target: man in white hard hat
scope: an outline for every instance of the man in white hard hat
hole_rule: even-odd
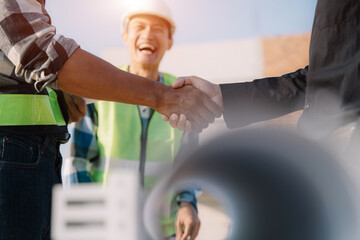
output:
[[[72,141],[68,156],[65,161],[64,181],[65,185],[81,182],[105,182],[110,165],[140,171],[141,183],[146,190],[150,190],[158,179],[161,172],[168,166],[172,166],[175,160],[182,157],[198,145],[198,135],[194,133],[185,133],[176,129],[172,129],[170,125],[163,121],[160,114],[148,107],[122,104],[111,102],[100,101],[88,106],[88,114],[84,119],[75,125]],[[176,27],[168,7],[162,1],[142,1],[131,5],[123,18],[123,39],[130,52],[131,62],[129,66],[123,66],[119,68],[131,73],[170,85],[176,80],[175,76],[158,71],[160,63],[166,51],[171,49],[173,42],[173,37]],[[174,239],[176,233],[176,239],[195,239],[199,231],[200,223],[198,218],[195,194],[195,190],[186,190],[175,196],[164,200],[164,212],[161,220],[164,236],[168,239]]]

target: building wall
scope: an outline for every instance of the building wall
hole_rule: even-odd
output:
[[[308,65],[309,61],[309,56],[310,34],[301,34],[295,35],[267,38],[263,39],[264,59],[264,76],[279,76],[283,74],[295,71]],[[296,129],[297,122],[302,112],[303,111],[299,111],[276,119],[267,121],[266,124],[275,127],[285,128]]]

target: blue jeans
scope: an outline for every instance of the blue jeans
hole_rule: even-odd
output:
[[[50,239],[50,224],[51,204],[52,188],[54,184],[62,182],[60,176],[61,167],[61,158],[58,141],[50,136],[24,136],[8,135],[0,133],[0,240],[27,240]]]

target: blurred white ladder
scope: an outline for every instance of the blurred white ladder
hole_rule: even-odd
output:
[[[139,231],[139,215],[141,207],[140,204],[140,194],[138,182],[138,175],[132,172],[123,171],[109,175],[108,185],[105,187],[95,184],[81,184],[64,190],[61,185],[55,186],[53,192],[52,217],[52,240],[59,240],[140,240]]]

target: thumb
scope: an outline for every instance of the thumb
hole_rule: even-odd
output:
[[[172,86],[174,89],[183,87],[185,84],[185,78],[181,77],[179,77],[172,85]]]

